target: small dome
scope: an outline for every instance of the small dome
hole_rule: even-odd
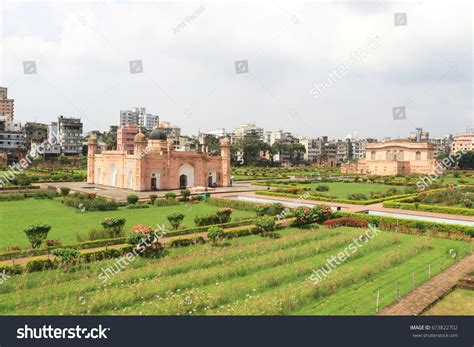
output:
[[[142,133],[140,132],[136,134],[134,140],[135,142],[139,142],[147,140],[146,139],[145,135]]]
[[[166,140],[167,138],[167,137],[166,133],[162,130],[158,128],[156,128],[150,133],[149,138],[151,140]]]

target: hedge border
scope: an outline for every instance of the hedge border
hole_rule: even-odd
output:
[[[407,226],[416,228],[420,228],[422,231],[431,230],[444,233],[457,232],[461,231],[463,233],[467,236],[474,237],[474,227],[452,224],[433,222],[410,219],[391,217],[387,216],[383,216],[371,215],[363,213],[355,213],[340,211],[333,211],[333,218],[344,217],[352,217],[367,220],[368,222],[377,226],[383,221],[403,226]]]
[[[418,193],[414,194],[408,194],[396,195],[388,197],[376,199],[364,200],[355,200],[335,198],[336,199],[317,196],[310,196],[303,198],[306,200],[320,201],[329,202],[342,203],[360,205],[368,205],[395,199],[406,198],[418,195]],[[254,193],[258,195],[275,196],[285,197],[292,198],[298,198],[302,195],[294,194],[282,193],[269,190],[266,191],[257,191]]]

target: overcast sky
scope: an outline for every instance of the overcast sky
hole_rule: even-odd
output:
[[[472,63],[473,9],[470,1],[434,0],[395,2],[326,1],[306,2],[214,3],[198,2],[176,3],[96,0],[78,3],[4,1],[2,13],[1,85],[9,87],[9,96],[15,99],[15,119],[22,121],[51,122],[59,115],[81,116],[85,130],[107,129],[109,125],[118,123],[119,110],[140,107],[180,126],[186,135],[219,127],[229,129],[247,122],[254,122],[268,130],[285,129],[297,135],[341,137],[356,131],[361,137],[406,137],[414,127],[423,127],[432,137],[462,132],[473,125]],[[394,120],[392,107],[406,106],[406,120]],[[394,13],[407,13],[407,25],[394,26]],[[142,60],[143,73],[130,73],[130,60]],[[35,61],[37,74],[24,74],[23,61]],[[237,75],[235,61],[248,60],[248,73],[241,64]]]

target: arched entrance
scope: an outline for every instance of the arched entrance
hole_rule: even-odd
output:
[[[184,164],[180,166],[179,171],[179,180],[180,188],[185,189],[183,188],[189,187],[193,187],[194,185],[194,167],[188,164]]]
[[[185,189],[187,186],[187,176],[184,174],[183,174],[179,176],[179,181],[180,189]]]
[[[161,176],[159,171],[157,171],[151,174],[151,190],[159,190],[160,188],[160,180]]]
[[[209,172],[208,179],[208,187],[216,187],[217,185],[217,174],[216,170],[212,170]]]

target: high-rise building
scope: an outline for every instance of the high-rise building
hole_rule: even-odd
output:
[[[158,127],[165,132],[167,136],[172,138],[175,140],[179,139],[179,138],[181,135],[181,128],[176,125],[173,125],[172,123],[164,121],[161,122],[160,121]]]
[[[159,123],[159,116],[147,113],[146,112],[146,108],[142,107],[138,108],[136,107],[131,110],[120,110],[119,122],[120,126],[131,125],[137,125],[145,128],[150,131],[157,127]]]
[[[77,118],[60,116],[58,119],[57,128],[57,139],[59,144],[61,148],[61,153],[65,155],[76,156],[80,155],[82,152],[82,139],[83,125],[80,118]]]
[[[25,142],[26,149],[29,150],[31,149],[31,143],[38,143],[36,144],[43,143],[48,137],[48,125],[34,122],[26,122],[24,126]]]
[[[317,149],[317,145],[315,139],[310,139],[305,137],[301,137],[300,139],[299,137],[299,143],[303,145],[305,148],[305,152],[303,157],[305,161],[309,162],[313,162],[316,161],[317,157],[318,150]]]
[[[8,99],[8,93],[7,88],[3,87],[0,87],[0,116],[5,116],[9,121],[13,121],[14,115],[14,99]]]
[[[463,134],[455,135],[451,143],[451,153],[455,153],[460,150],[469,151],[474,151],[474,133],[465,133]]]
[[[249,123],[247,124],[243,124],[239,127],[238,128],[234,128],[231,133],[231,139],[232,143],[234,143],[245,138],[252,138],[256,139],[261,140],[263,141],[264,137],[264,129],[260,127],[257,127],[255,123]]]
[[[139,126],[130,124],[119,128],[117,131],[117,150],[122,151],[126,151],[130,154],[133,154],[134,150],[134,140],[135,136],[139,131]]]

